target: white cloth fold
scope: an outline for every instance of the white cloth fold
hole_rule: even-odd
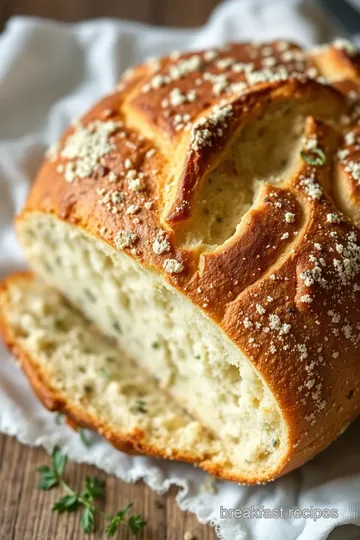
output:
[[[177,49],[191,49],[217,45],[229,40],[287,38],[309,45],[334,37],[334,32],[311,0],[232,0],[219,5],[204,27],[193,30],[162,29],[122,21],[106,19],[71,25],[42,20],[19,17],[10,20],[0,38],[0,278],[24,265],[11,224],[14,213],[21,208],[35,172],[41,161],[45,147],[57,138],[72,119],[82,113],[98,98],[111,89],[126,68],[151,56]],[[39,404],[33,395],[24,377],[1,344],[0,349],[0,431],[15,436],[24,444],[41,445],[49,451],[58,443],[74,461],[91,463],[130,482],[143,478],[155,491],[164,492],[172,483],[181,486],[178,501],[181,508],[195,512],[200,521],[216,523],[219,537],[229,540],[325,540],[334,528],[344,525],[332,538],[351,539],[360,538],[360,519],[360,421],[355,422],[337,442],[306,466],[266,486],[246,487],[223,482],[218,482],[218,494],[202,493],[200,487],[206,477],[204,473],[187,465],[125,455],[116,451],[105,441],[95,436],[93,445],[86,450],[77,437],[67,426],[57,426],[52,415]],[[226,509],[235,508],[240,509],[263,506],[267,508],[329,508],[338,510],[338,519],[320,519],[220,519],[220,504]]]

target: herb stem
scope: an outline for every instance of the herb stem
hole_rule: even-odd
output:
[[[83,509],[80,521],[82,527],[85,533],[90,533],[94,530],[96,525],[95,518],[96,514],[103,516],[108,523],[106,527],[105,532],[109,538],[114,536],[119,526],[123,525],[128,528],[135,537],[145,526],[146,522],[139,513],[129,513],[134,504],[130,503],[117,513],[110,515],[95,507],[96,499],[103,497],[105,484],[104,480],[87,476],[85,482],[85,486],[81,492],[74,491],[65,481],[62,476],[67,462],[67,456],[62,454],[59,448],[55,447],[52,453],[52,467],[44,466],[39,468],[38,471],[41,475],[38,485],[38,489],[44,490],[48,490],[58,486],[62,488],[66,495],[53,505],[52,510],[59,512],[71,512],[76,511],[80,506]]]
[[[61,486],[68,494],[73,496],[77,496],[77,493],[72,490],[64,480],[60,479],[59,482]]]

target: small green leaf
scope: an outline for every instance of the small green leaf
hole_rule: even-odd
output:
[[[108,536],[108,538],[112,538],[115,534],[117,530],[118,525],[120,524],[120,520],[118,520],[114,517],[113,517],[110,522],[107,526],[105,530]]]
[[[109,538],[113,537],[115,534],[118,527],[121,523],[124,523],[125,514],[132,508],[133,505],[134,504],[130,503],[124,507],[124,509],[118,512],[109,518],[110,519],[110,523],[109,524],[106,528],[106,534],[107,532]]]
[[[87,297],[92,303],[96,302],[96,297],[89,289],[85,288],[84,289],[84,293]]]
[[[57,479],[53,477],[51,479],[49,478],[44,478],[40,479],[39,484],[38,482],[37,488],[40,490],[49,490],[55,486],[57,485]]]
[[[114,321],[113,323],[113,327],[120,335],[122,332],[122,330],[119,323],[116,321]]]
[[[49,471],[53,472],[52,471],[48,466],[42,466],[38,468],[37,467],[37,471],[41,473],[45,473]]]
[[[103,496],[104,494],[105,482],[103,479],[98,479],[100,478],[86,476],[85,485],[84,495],[88,495],[91,498],[98,498]]]
[[[58,502],[53,505],[52,510],[61,513],[66,511],[71,512],[76,510],[80,504],[80,503],[79,499],[77,495],[67,495],[63,497],[58,501]]]
[[[55,486],[58,482],[58,478],[50,468],[46,466],[45,466],[38,468],[38,472],[41,474],[39,482],[37,486],[38,489],[43,490],[48,490]]]
[[[279,444],[280,442],[279,438],[275,438],[272,440],[272,444],[275,449]]]
[[[137,399],[134,407],[132,407],[132,411],[135,412],[146,414],[148,411],[147,404],[145,400],[140,398],[138,399]]]
[[[123,508],[124,509],[116,514],[123,516],[121,517],[124,518],[127,512],[133,507],[133,503],[129,503]]]
[[[84,532],[89,534],[93,531],[95,523],[94,517],[94,513],[92,509],[88,507],[86,507],[83,512],[81,518],[81,524],[84,531]]]
[[[78,428],[78,432],[82,443],[83,443],[84,446],[89,447],[91,446],[92,442],[86,435],[85,429],[81,428]]]
[[[132,515],[128,520],[128,525],[131,531],[135,536],[144,528],[147,523],[147,522],[143,520],[141,515],[137,513],[137,514]]]
[[[300,154],[302,159],[311,165],[316,166],[323,166],[326,162],[326,156],[324,152],[319,148],[312,148],[310,149],[305,151],[301,151]]]
[[[67,456],[61,453],[60,449],[56,446],[53,451],[52,456],[52,463],[54,474],[57,478],[60,478],[64,470],[65,466],[67,462]]]

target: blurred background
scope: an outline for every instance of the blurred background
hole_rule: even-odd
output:
[[[114,17],[165,26],[197,26],[204,23],[215,6],[220,3],[220,0],[0,0],[0,30],[2,30],[7,20],[14,15],[39,16],[64,21],[71,22],[100,17]]]
[[[10,17],[20,15],[44,18],[67,22],[75,22],[98,18],[115,18],[140,22],[165,27],[194,27],[204,25],[214,8],[227,0],[0,0],[0,32]],[[348,37],[360,34],[360,0],[288,0],[288,4],[296,5],[303,16],[311,19],[314,12],[325,21],[337,30],[338,34]],[[258,4],[278,4],[277,0],[252,0],[254,13],[256,12]],[[239,5],[250,0],[238,0]],[[357,13],[351,9],[356,7]],[[280,3],[284,4],[284,0],[280,0]]]

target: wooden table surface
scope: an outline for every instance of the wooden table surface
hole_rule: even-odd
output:
[[[14,15],[40,16],[70,22],[99,17],[115,17],[159,25],[170,26],[197,26],[204,23],[213,9],[221,0],[108,0],[0,0],[0,22],[3,26],[7,19]]]
[[[85,535],[79,527],[79,515],[75,513],[56,514],[50,511],[52,505],[61,495],[61,490],[57,489],[46,492],[35,490],[38,479],[37,467],[49,463],[49,458],[45,451],[39,448],[31,448],[22,446],[13,438],[0,435],[0,540],[73,540],[106,538],[103,532],[103,523],[99,522],[98,530],[92,535]],[[117,17],[160,25],[177,26],[194,26],[203,24],[219,0],[17,0],[0,0],[0,30],[2,30],[8,18],[14,15],[40,16],[65,21],[75,21],[98,17]],[[148,540],[183,540],[185,532],[189,532],[198,540],[213,540],[217,537],[212,529],[199,523],[192,514],[181,512],[175,501],[176,489],[171,490],[165,497],[159,497],[141,482],[135,485],[126,484],[114,477],[110,477],[90,466],[68,463],[67,468],[67,475],[74,487],[80,489],[87,474],[106,478],[106,497],[103,509],[108,513],[116,512],[130,501],[134,503],[134,509],[142,514],[148,523],[141,538]],[[125,529],[115,537],[124,540],[130,538]]]

